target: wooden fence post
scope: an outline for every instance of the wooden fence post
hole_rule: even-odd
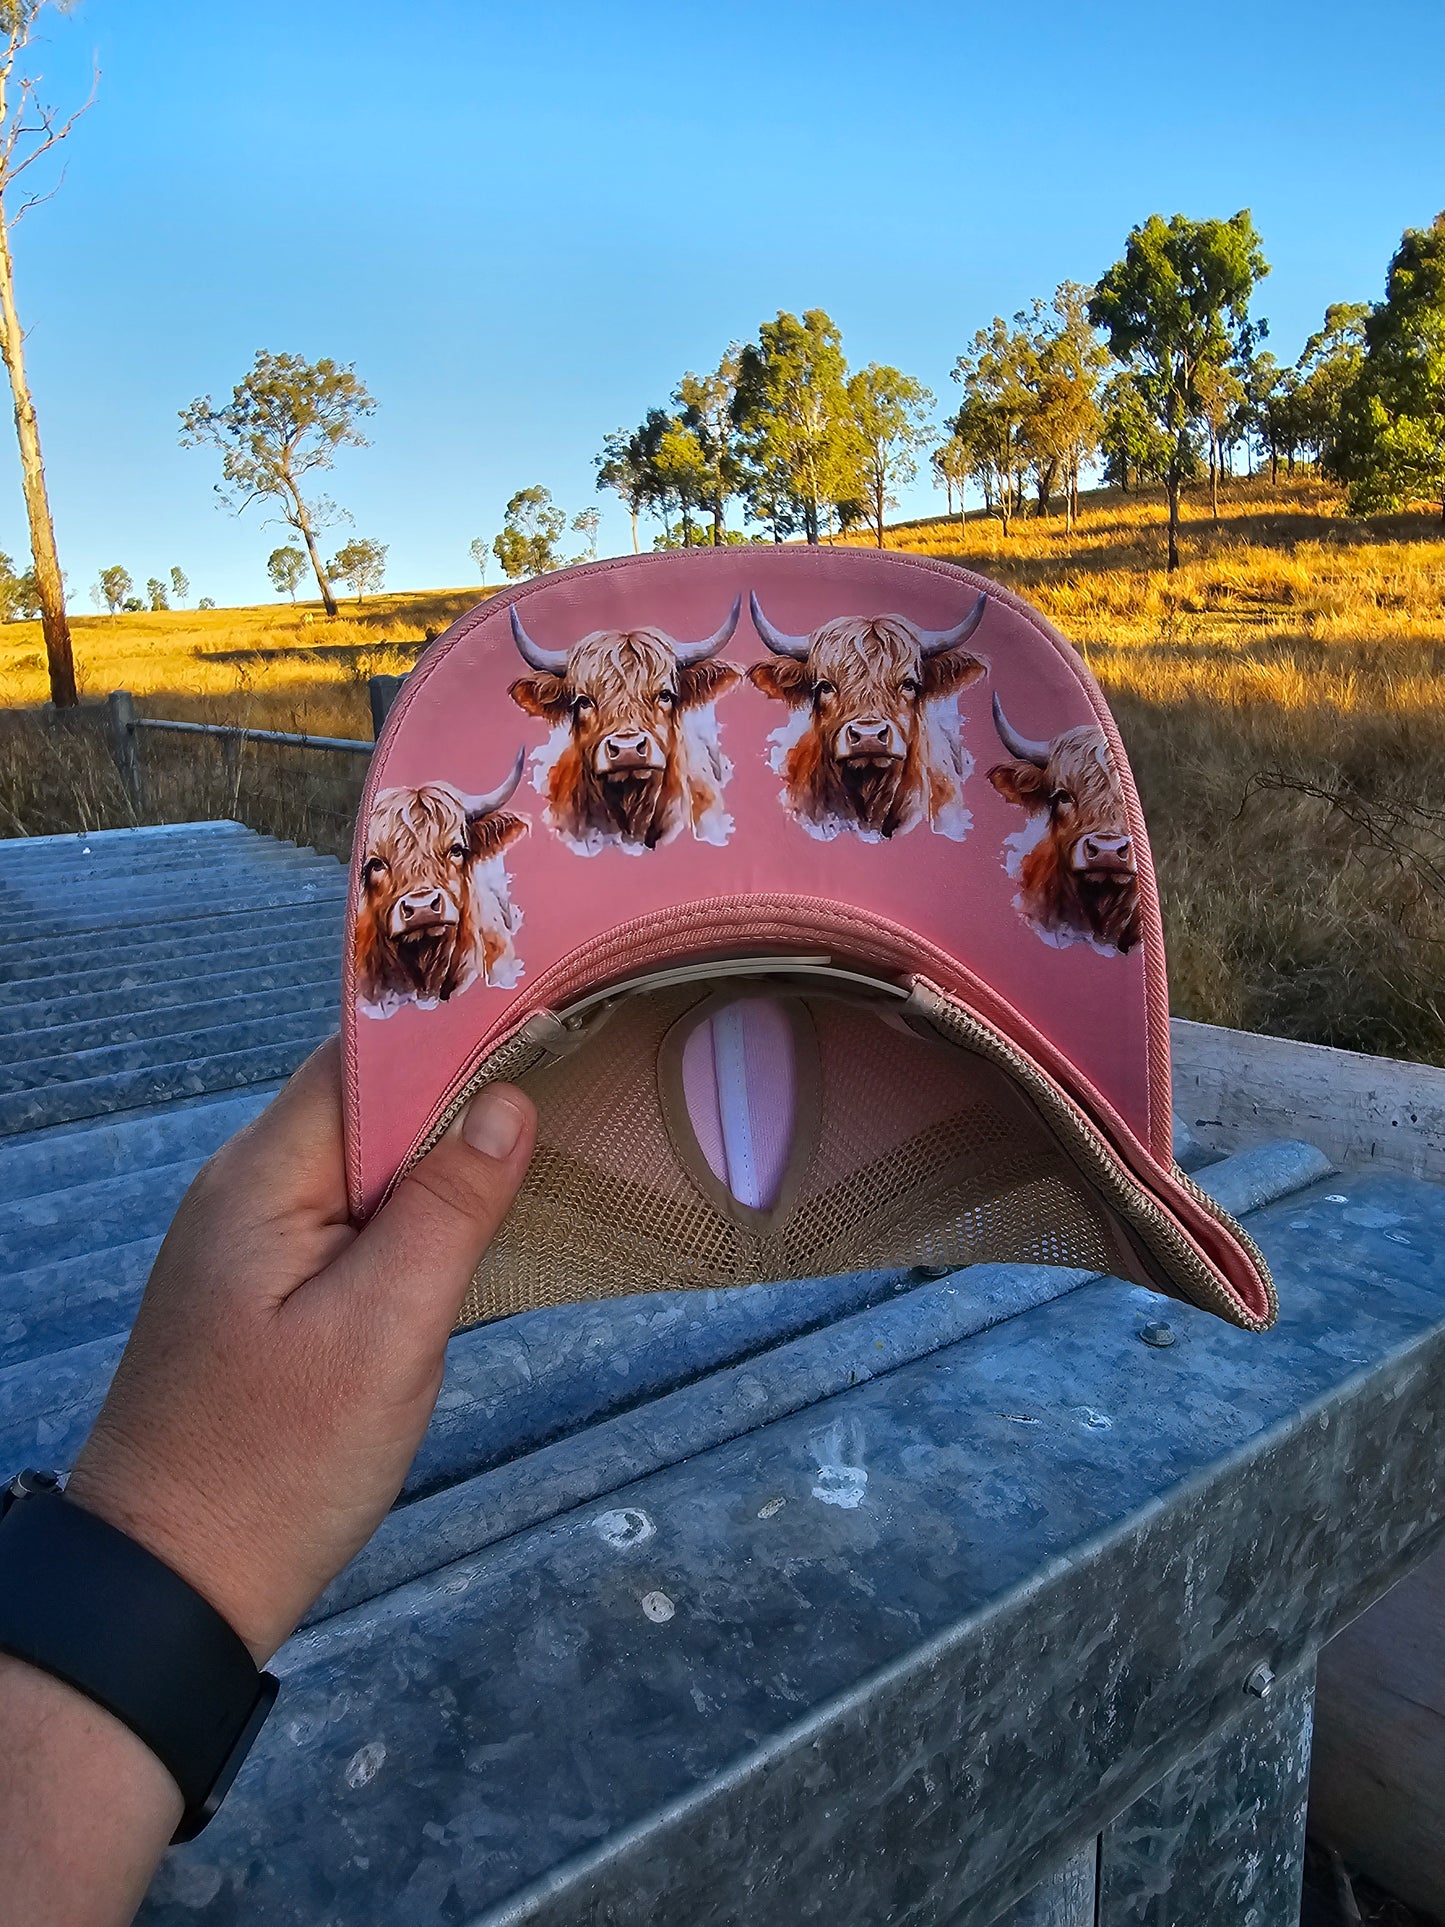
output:
[[[232,732],[220,738],[224,778],[229,798],[228,807],[233,813],[238,806],[241,760],[243,741],[239,733]]]
[[[369,693],[374,739],[380,737],[387,716],[405,679],[401,676],[378,674],[369,677]]]
[[[137,815],[144,809],[144,786],[138,750],[134,703],[131,694],[125,691],[115,691],[106,698],[106,719],[111,749],[127,798]]]

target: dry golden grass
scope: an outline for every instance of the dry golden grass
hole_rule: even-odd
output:
[[[459,590],[371,597],[328,622],[316,603],[76,619],[73,624],[78,682],[86,705],[121,687],[132,692],[141,714],[363,740],[371,737],[368,678],[406,672],[427,639],[481,599],[484,590]],[[260,830],[345,855],[365,769],[365,758],[248,744],[238,762],[228,760],[220,741],[146,734],[141,739],[147,802],[141,821],[238,816]],[[123,826],[136,820],[96,729],[49,729],[34,710],[48,692],[39,624],[14,622],[0,629],[0,835]]]
[[[1307,479],[1226,483],[1217,527],[1200,495],[1186,502],[1185,563],[1171,581],[1164,573],[1161,498],[1103,491],[1088,497],[1072,536],[1061,517],[1016,521],[1010,538],[984,518],[900,525],[889,546],[950,557],[1017,587],[1079,644],[1117,711],[1146,804],[1165,908],[1174,1009],[1200,1019],[1445,1063],[1445,529],[1429,515],[1366,524],[1348,519],[1323,484]],[[78,620],[76,654],[86,698],[125,686],[150,713],[350,737],[368,737],[367,676],[406,669],[425,637],[480,598],[478,589],[376,598],[327,624],[312,605]],[[212,742],[145,737],[151,818],[236,814],[259,828],[344,854],[365,759],[248,747],[235,771]],[[53,731],[15,710],[0,719],[0,834],[32,833],[131,821],[118,781],[93,731]],[[46,693],[38,627],[17,623],[0,629],[0,702],[34,706]]]
[[[896,547],[953,558],[1018,588],[1079,645],[1117,713],[1145,803],[1164,902],[1173,1005],[1178,1014],[1365,1050],[1445,1060],[1445,527],[1428,514],[1366,524],[1345,517],[1335,493],[1316,480],[1226,483],[1217,528],[1203,499],[1188,502],[1183,564],[1172,580],[1165,574],[1161,497],[1093,494],[1071,538],[1061,517],[1016,522],[1008,539],[994,521],[910,524],[893,532]]]

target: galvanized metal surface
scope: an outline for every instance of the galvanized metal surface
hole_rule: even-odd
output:
[[[941,1281],[894,1273],[729,1292],[666,1295],[528,1315],[454,1340],[437,1415],[398,1509],[282,1656],[283,1700],[221,1817],[197,1843],[170,1856],[142,1917],[150,1921],[819,1922],[1057,1920],[1102,1832],[1101,1927],[1159,1919],[1140,1897],[1171,1863],[1180,1924],[1198,1918],[1231,1841],[1253,1853],[1240,1805],[1269,1748],[1230,1755],[1256,1665],[1302,1680],[1320,1641],[1420,1556],[1443,1528],[1440,1406],[1445,1362],[1445,1193],[1401,1178],[1337,1176],[1309,1145],[1275,1144],[1202,1168],[1201,1181],[1249,1220],[1278,1271],[1285,1316],[1265,1340],[1113,1280],[1028,1267],[980,1267]],[[334,1016],[340,868],[219,824],[0,847],[0,887],[25,901],[25,929],[0,953],[0,1055],[0,1445],[7,1460],[66,1461],[101,1397],[165,1221],[200,1159],[258,1107]],[[1238,1918],[1285,1927],[1295,1851],[1281,1836]],[[1284,1740],[1271,1768],[1275,1813],[1298,1815]],[[1201,1746],[1219,1750],[1212,1781],[1186,1768]],[[1166,1322],[1173,1345],[1139,1342]]]
[[[9,937],[0,945],[0,1136],[72,1123],[281,1080],[334,1026],[345,873],[336,861],[255,835],[237,823],[0,842],[0,886],[7,900]]]

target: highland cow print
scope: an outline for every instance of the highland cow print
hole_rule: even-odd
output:
[[[790,707],[791,715],[769,738],[769,764],[785,780],[780,799],[795,823],[823,842],[848,833],[869,841],[887,840],[927,822],[937,834],[961,842],[973,824],[962,790],[974,764],[961,739],[956,693],[986,674],[986,663],[963,648],[982,620],[988,597],[982,593],[960,623],[944,630],[928,630],[897,614],[835,617],[802,636],[785,633],[767,619],[755,594],[750,598],[753,623],[774,660],[752,666],[748,675],[761,693]]]
[[[525,819],[502,809],[520,783],[525,755],[519,751],[513,771],[495,791],[474,797],[446,782],[383,789],[374,798],[366,825],[355,924],[354,972],[358,1009],[367,1016],[385,1019],[409,1004],[427,1011],[480,981],[503,988],[516,987],[524,971],[514,943],[522,918],[513,902],[502,853],[529,828]]]
[[[532,756],[534,787],[548,800],[544,819],[576,854],[591,856],[611,847],[636,855],[667,844],[686,832],[702,844],[725,845],[734,827],[723,801],[732,766],[722,751],[713,704],[742,679],[739,668],[713,659],[734,634],[740,613],[740,598],[716,631],[698,641],[681,642],[656,627],[596,630],[566,648],[545,647],[530,637],[514,605],[509,614],[514,642],[533,674],[512,683],[510,695],[523,710],[551,724],[550,740]]]
[[[989,778],[997,791],[1027,813],[1024,824],[1007,842],[1005,868],[1020,883],[1014,904],[1041,938],[1058,948],[1084,941],[1106,956],[1127,953],[1142,935],[1136,850],[1124,794],[1101,727],[1093,723],[1074,726],[1046,740],[1028,739],[1011,725],[996,694],[992,707],[998,735],[1011,758],[989,770]]]

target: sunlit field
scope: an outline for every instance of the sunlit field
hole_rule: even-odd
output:
[[[1187,498],[1183,568],[1165,577],[1161,499],[1106,491],[1087,496],[1071,536],[1062,515],[1017,520],[1009,537],[983,517],[903,525],[890,532],[890,547],[950,557],[1017,587],[1079,644],[1117,712],[1143,794],[1163,890],[1175,1011],[1189,1017],[1445,1063],[1445,527],[1428,513],[1367,524],[1349,519],[1322,483],[1226,482],[1216,528],[1202,490]],[[78,620],[75,646],[86,698],[125,686],[150,713],[356,737],[369,735],[366,677],[407,668],[424,639],[482,596],[469,590],[377,598],[327,624],[314,605]],[[239,815],[259,828],[343,852],[365,760],[248,748],[236,772],[211,744],[147,742],[151,816]],[[116,775],[88,732],[54,732],[12,714],[0,732],[0,828],[9,835],[130,821]],[[46,694],[37,625],[0,629],[0,679],[8,705],[37,705]]]

